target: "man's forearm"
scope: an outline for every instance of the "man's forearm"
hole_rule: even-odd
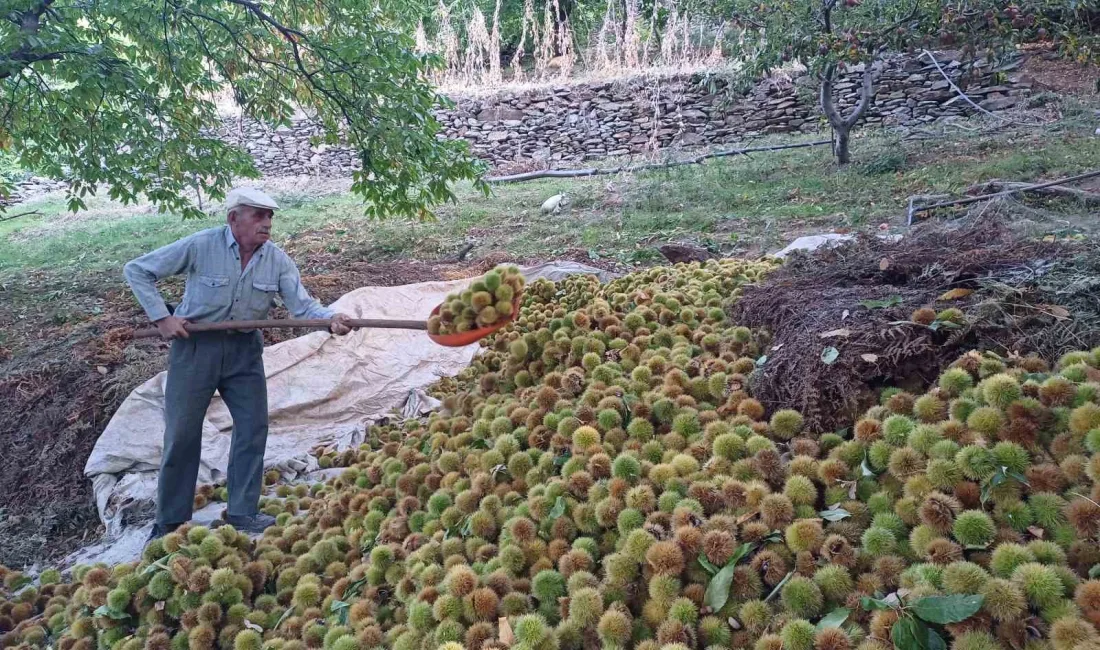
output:
[[[150,252],[127,263],[124,267],[124,275],[136,298],[151,321],[155,322],[171,315],[155,284],[160,279],[183,272],[190,263],[190,249],[192,238],[188,237]]]
[[[296,266],[288,260],[286,269],[280,278],[280,292],[288,310],[294,318],[303,319],[330,319],[337,313],[333,310],[324,306],[318,300],[311,296],[302,283],[300,275]]]
[[[124,275],[136,298],[150,320],[154,322],[171,315],[166,304],[155,285],[156,277],[151,273],[143,268],[134,261],[126,264],[124,268]]]
[[[308,319],[330,319],[334,317],[336,312],[333,310],[323,306],[316,300],[312,300],[310,305],[300,317]]]

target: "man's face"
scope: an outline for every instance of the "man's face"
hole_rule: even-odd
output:
[[[240,206],[229,212],[228,221],[234,236],[240,246],[246,248],[254,248],[259,246],[270,239],[273,216],[273,211],[249,206]]]

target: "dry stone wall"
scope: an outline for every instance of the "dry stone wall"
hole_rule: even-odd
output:
[[[565,85],[477,98],[453,98],[456,107],[436,112],[447,138],[467,139],[474,153],[497,167],[519,162],[540,161],[556,165],[672,147],[730,143],[761,134],[816,132],[825,126],[816,101],[816,85],[809,75],[763,81],[748,94],[731,99],[721,78],[685,75],[655,78],[642,77],[602,83]],[[975,113],[975,109],[959,96],[929,61],[896,56],[880,64],[873,103],[863,121],[868,124],[916,124]],[[264,175],[349,175],[357,166],[354,154],[345,148],[310,145],[310,138],[320,130],[306,119],[272,131],[248,121],[228,120],[220,136],[249,150]],[[1029,81],[1010,66],[996,70],[984,65],[962,65],[951,52],[937,54],[942,69],[981,107],[993,112],[1013,107],[1030,91]],[[845,112],[857,103],[862,72],[854,71],[837,82],[838,104]]]
[[[10,192],[7,196],[0,196],[0,207],[6,207],[33,200],[53,192],[67,189],[67,183],[42,177],[28,176],[22,179],[14,181],[9,188]]]

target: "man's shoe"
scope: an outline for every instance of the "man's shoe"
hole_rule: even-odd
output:
[[[276,525],[276,518],[262,513],[258,513],[247,516],[235,516],[226,514],[224,518],[226,524],[232,525],[237,531],[249,534],[261,534],[268,528]]]
[[[172,524],[164,525],[157,523],[155,523],[146,542],[148,544],[154,540],[159,539],[172,532],[178,529],[183,524]]]

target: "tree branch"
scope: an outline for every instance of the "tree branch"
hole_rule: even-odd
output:
[[[295,42],[299,39],[307,40],[307,36],[303,32],[284,26],[271,16],[265,12],[256,4],[248,0],[227,0],[228,2],[245,8],[250,12],[279,31],[288,41]]]
[[[997,193],[1008,191],[1017,191],[1048,195],[1075,200],[1089,206],[1100,206],[1100,194],[1071,187],[1051,186],[1035,189],[1034,184],[993,180],[970,186],[963,192],[970,195]]]
[[[750,18],[746,16],[734,14],[733,19],[736,21],[741,21],[749,25],[755,29],[760,30],[765,30],[765,25]]]
[[[829,64],[826,69],[821,78],[820,91],[820,101],[822,109],[831,126],[835,128],[839,128],[843,126],[844,120],[837,110],[834,103],[833,96],[833,83],[836,71],[836,64]]]
[[[19,14],[20,20],[19,24],[23,32],[30,35],[37,34],[39,30],[39,26],[41,16],[46,13],[55,0],[40,0],[38,5]]]
[[[311,45],[310,39],[302,32],[285,26],[264,11],[257,5],[247,0],[226,0],[229,2],[245,8],[258,18],[278,31],[289,42],[296,67],[314,89],[332,102],[338,109],[349,126],[355,123],[349,109],[348,102],[341,100],[333,89],[326,87],[315,78],[319,71],[309,71],[302,60],[299,39]],[[325,61],[329,60],[322,56]]]
[[[820,95],[820,101],[822,110],[832,127],[836,129],[850,130],[867,109],[873,96],[872,88],[873,72],[871,63],[867,62],[862,80],[861,95],[859,101],[849,116],[845,118],[836,108],[833,97],[833,84],[837,70],[835,64],[829,64],[821,78]]]
[[[62,51],[35,53],[28,45],[24,44],[0,59],[0,79],[5,79],[18,72],[26,66],[40,61],[57,60],[68,54],[77,52]],[[37,35],[41,28],[41,16],[46,13],[55,0],[40,0],[38,5],[9,17],[10,21],[19,26],[20,30],[25,37],[31,37]],[[12,63],[22,63],[12,67]]]
[[[844,119],[844,125],[848,128],[853,127],[869,106],[872,96],[872,81],[873,71],[871,62],[866,62],[862,81],[861,96],[858,103],[850,115]]]
[[[40,214],[40,210],[34,210],[30,211],[27,211],[11,215],[5,215],[0,218],[0,223],[9,221],[14,220],[21,217],[33,215]]]
[[[957,200],[940,202],[911,209],[910,215],[945,207],[963,205],[989,200],[1021,192],[1037,192],[1058,186],[1100,176],[1100,170],[1095,170],[1086,173],[1036,184],[1014,183],[1003,184],[1009,188],[989,194],[980,195]],[[985,186],[980,185],[970,187],[967,191],[981,191]]]
[[[911,21],[918,15],[919,7],[915,4],[907,15],[876,34],[876,40],[881,39],[891,32]]]
[[[823,0],[822,5],[822,20],[824,29],[827,34],[832,34],[832,28],[831,13],[838,0]]]

